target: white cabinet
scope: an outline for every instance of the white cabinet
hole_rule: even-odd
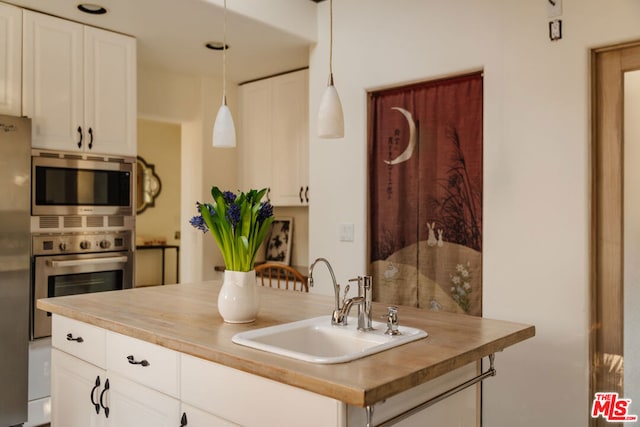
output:
[[[100,406],[99,400],[106,378],[106,374],[104,370],[54,348],[51,357],[52,368],[51,379],[51,392],[52,396],[51,421],[51,426],[88,427],[103,427],[105,423],[104,407]]]
[[[181,397],[182,401],[220,419],[214,426],[240,425],[249,427],[253,426],[312,427],[341,426],[346,415],[344,404],[339,401],[284,384],[184,354],[181,354]]]
[[[308,70],[302,70],[246,84],[240,87],[239,142],[240,180],[244,190],[253,189],[269,188],[268,198],[274,206],[303,206],[309,204],[308,168]]]
[[[22,9],[4,3],[0,3],[0,114],[4,114],[17,116],[21,116],[21,91],[22,49]]]
[[[291,427],[364,426],[366,422],[365,410],[328,397],[139,340],[54,314],[53,325],[52,378],[52,427],[247,427],[268,426]],[[452,387],[463,383],[477,374],[476,364],[472,363],[375,404],[374,421],[376,425],[393,418]],[[476,424],[476,407],[477,389],[469,388],[451,397],[448,404],[440,403],[414,414],[400,425],[472,426]]]
[[[136,155],[136,44],[133,38],[26,10],[23,14],[23,72],[22,93],[23,115],[33,118],[32,145],[39,148],[73,151],[88,151],[105,154]]]
[[[120,427],[174,427],[179,425],[180,415],[180,404],[178,400],[119,375],[108,370],[109,391],[107,400],[110,410],[107,426]]]
[[[182,415],[181,421],[183,421],[180,427],[186,426],[191,427],[239,427],[238,425],[214,415],[208,412],[204,411],[183,402],[181,411]]]
[[[52,427],[173,427],[180,424],[180,403],[176,396],[178,392],[177,375],[179,354],[174,351],[117,334],[74,320],[54,315],[53,325],[52,376]]]

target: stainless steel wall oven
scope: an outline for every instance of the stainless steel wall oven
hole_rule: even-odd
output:
[[[108,231],[89,233],[32,235],[32,253],[33,295],[31,308],[32,318],[31,339],[49,336],[51,332],[51,314],[35,308],[36,299],[60,296],[116,290],[132,287],[133,279],[134,253],[132,246],[132,231]]]

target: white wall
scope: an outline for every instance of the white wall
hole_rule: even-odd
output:
[[[373,89],[480,69],[484,69],[484,220],[483,277],[485,317],[535,324],[538,336],[496,355],[497,376],[484,384],[484,426],[508,426],[533,427],[544,425],[587,426],[592,396],[588,395],[589,272],[590,136],[590,49],[640,38],[640,1],[618,0],[613,3],[594,0],[563,0],[563,40],[549,42],[546,1],[466,0],[447,2],[432,0],[345,0],[334,2],[334,74],[345,112],[345,139],[323,141],[315,137],[315,115],[328,73],[328,2],[319,3],[318,42],[310,57],[310,182],[315,194],[310,211],[310,260],[323,255],[333,262],[339,282],[367,270],[366,230],[366,91]],[[355,223],[355,242],[338,241],[338,224],[345,222]],[[330,293],[326,280],[311,291]]]

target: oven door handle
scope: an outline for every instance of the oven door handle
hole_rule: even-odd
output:
[[[55,268],[60,268],[78,266],[90,264],[93,265],[97,264],[116,263],[124,263],[128,262],[128,256],[117,256],[115,257],[92,258],[58,261],[52,260],[48,260],[47,263],[50,267]]]

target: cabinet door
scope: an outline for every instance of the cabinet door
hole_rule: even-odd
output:
[[[98,153],[136,156],[136,119],[137,115],[136,94],[136,43],[134,38],[90,27],[84,27],[84,125],[86,129],[86,149]]]
[[[209,413],[246,427],[263,426],[294,427],[317,427],[342,426],[345,418],[343,403],[314,393],[264,378],[191,356],[182,353],[181,358],[181,397],[182,401],[202,409]]]
[[[273,88],[272,155],[277,166],[273,170],[272,178],[273,186],[273,204],[284,206],[299,206],[307,203],[308,189],[308,166],[308,98],[307,93],[308,81],[308,70],[298,71],[273,78]]]
[[[0,114],[4,114],[17,116],[21,116],[21,87],[22,55],[22,13],[21,9],[4,3],[0,3]]]
[[[273,163],[271,143],[272,139],[271,131],[272,111],[271,97],[272,90],[269,80],[262,80],[257,82],[247,84],[240,87],[239,142],[239,166],[242,190],[272,188],[272,179],[271,181]],[[271,199],[271,191],[267,197]]]
[[[109,372],[108,404],[110,411],[107,423],[107,427],[175,427],[180,425],[180,404],[178,400],[129,380],[119,375]]]
[[[103,427],[105,419],[104,411],[99,405],[97,411],[94,404],[99,403],[100,394],[106,378],[105,371],[54,348],[51,357],[51,396],[51,425],[55,427]],[[96,386],[96,380],[100,382]]]
[[[26,10],[23,13],[23,114],[32,119],[32,146],[42,148],[72,151],[82,149],[80,142],[83,129],[83,25]]]
[[[237,427],[238,425],[223,419],[212,414],[201,410],[192,406],[182,403],[182,409],[183,419],[188,423],[184,426],[191,427]]]

